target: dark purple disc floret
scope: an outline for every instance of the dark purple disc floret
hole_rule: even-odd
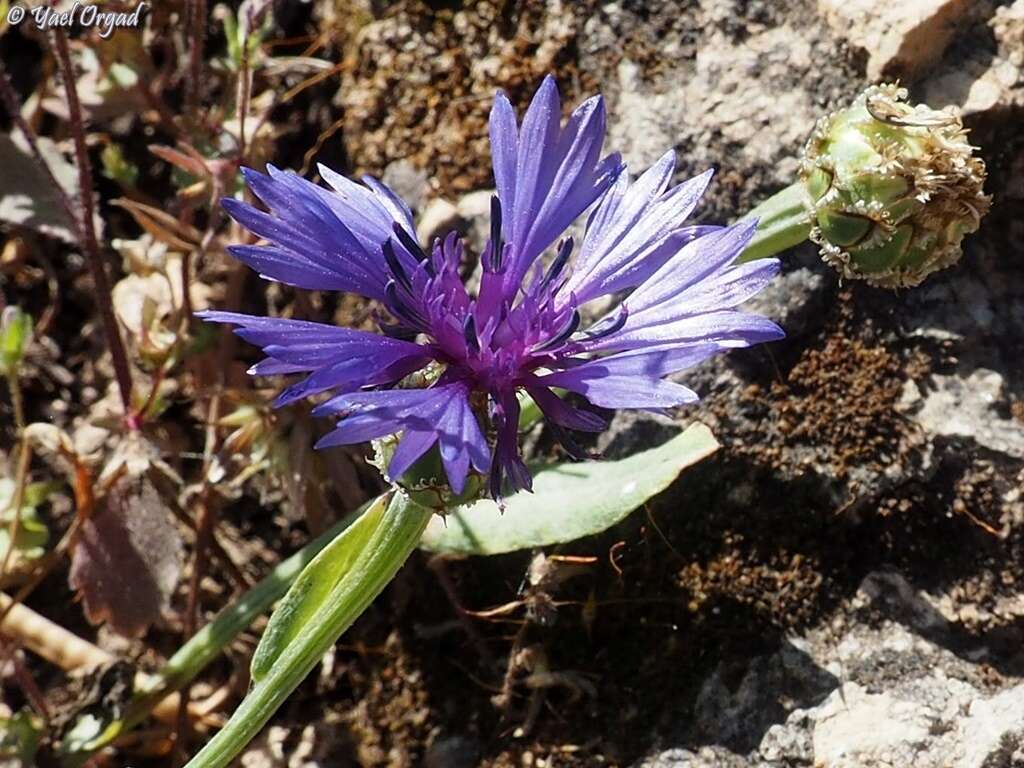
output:
[[[342,417],[316,447],[350,444],[401,433],[387,472],[395,480],[436,443],[453,492],[462,493],[470,468],[490,474],[492,495],[499,496],[503,485],[529,490],[532,482],[518,446],[519,392],[528,392],[560,435],[566,430],[601,431],[605,420],[558,397],[551,388],[566,389],[603,408],[661,409],[696,401],[696,393],[663,377],[689,367],[719,351],[781,338],[781,328],[764,317],[737,311],[737,306],[760,290],[779,270],[774,258],[733,266],[755,229],[751,221],[724,228],[684,225],[711,178],[710,171],[670,188],[675,162],[671,150],[631,184],[618,155],[601,156],[606,114],[600,96],[584,101],[562,126],[560,101],[553,78],[547,77],[536,94],[520,126],[505,94],[498,93],[489,121],[496,192],[491,209],[491,236],[481,257],[482,272],[477,290],[470,294],[461,277],[462,243],[454,232],[424,251],[418,243],[410,210],[389,188],[367,176],[361,185],[319,166],[332,191],[269,165],[267,176],[245,168],[246,183],[269,213],[231,198],[222,202],[229,215],[269,244],[231,247],[229,252],[267,278],[302,288],[353,292],[379,302],[390,315],[378,334],[316,323],[212,311],[199,313],[205,320],[235,324],[239,336],[262,347],[268,357],[250,370],[257,375],[304,373],[308,376],[281,392],[274,404],[282,405],[326,391],[332,394],[313,413]],[[631,290],[623,304],[589,327],[583,327],[581,307],[589,301]],[[577,218],[595,204],[579,247],[564,233]],[[430,367],[429,385],[420,389],[400,386],[407,376]],[[554,254],[545,267],[540,257],[554,245]]]

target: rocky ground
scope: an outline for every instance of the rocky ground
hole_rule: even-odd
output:
[[[469,81],[555,67],[570,90],[601,90],[610,100],[610,142],[638,170],[671,146],[679,151],[682,176],[714,165],[719,173],[700,215],[709,220],[732,219],[795,177],[796,154],[816,116],[844,102],[870,81],[898,79],[931,106],[958,105],[989,165],[994,211],[960,264],[916,290],[895,293],[840,283],[807,246],[787,256],[784,277],[756,303],[756,310],[782,320],[787,341],[709,365],[688,379],[705,397],[702,405],[671,420],[620,415],[598,446],[616,456],[659,441],[693,418],[709,423],[727,447],[717,458],[692,472],[649,510],[649,517],[570,551],[627,553],[618,585],[607,568],[592,577],[591,595],[682,601],[686,608],[602,608],[593,627],[566,616],[556,628],[531,630],[558,670],[590,679],[583,692],[549,696],[547,711],[525,731],[514,717],[499,740],[475,724],[449,720],[432,765],[504,765],[770,766],[1007,768],[1024,765],[1024,498],[1024,379],[1021,372],[1024,290],[1021,267],[1024,152],[1024,3],[946,2],[693,0],[688,2],[557,4],[518,17],[517,35],[489,45],[469,66]],[[460,194],[484,181],[445,148],[463,130],[478,135],[483,106],[418,151],[424,201],[440,223],[473,225],[481,196]],[[419,72],[420,44],[410,12],[372,23],[361,61],[378,61],[399,36]],[[355,135],[348,151],[373,166],[375,137]],[[359,100],[363,77],[378,85],[386,65],[369,76],[357,69],[343,100]],[[455,10],[453,26],[478,24],[482,10]],[[525,61],[508,52],[526,36],[537,48]],[[480,589],[472,566],[459,564],[455,574]],[[608,639],[618,633],[641,633],[645,640]]]
[[[669,0],[605,2],[360,2],[316,3],[310,23],[333,29],[344,54],[339,88],[326,99],[295,99],[272,146],[277,165],[299,168],[316,137],[343,114],[343,125],[317,157],[342,171],[379,173],[415,206],[424,234],[455,226],[479,241],[490,179],[485,123],[493,89],[501,85],[522,106],[543,73],[555,72],[567,102],[600,90],[609,101],[609,141],[636,173],[674,146],[681,179],[713,165],[718,171],[698,218],[731,222],[796,177],[798,152],[818,116],[847,102],[869,82],[898,79],[932,107],[959,106],[988,165],[993,208],[959,264],[914,289],[896,292],[841,282],[808,244],[784,255],[784,274],[750,308],[779,320],[786,340],[714,360],[684,378],[704,400],[670,418],[619,414],[595,447],[613,458],[659,443],[694,420],[709,424],[724,447],[645,508],[607,533],[544,553],[593,559],[538,584],[524,576],[539,552],[441,563],[418,554],[240,759],[245,768],[603,766],[655,768],[1024,768],[1024,344],[1024,0],[790,0]],[[307,538],[303,523],[247,493],[223,509],[223,539],[250,576]],[[85,624],[60,572],[28,603],[112,652],[151,667],[179,642],[176,624],[131,643]],[[229,686],[254,638],[249,636],[193,687],[197,699]],[[314,297],[301,306],[306,317],[366,319],[365,309]],[[277,287],[265,295],[249,282],[248,310],[299,300]],[[215,573],[203,597],[209,615],[227,599]],[[368,491],[367,472],[345,465],[355,489],[349,508]],[[165,767],[169,758],[133,754],[131,765]],[[55,675],[41,681],[73,699],[74,686]],[[73,399],[44,417],[57,422],[80,407]],[[536,452],[555,451],[544,432],[530,436]],[[72,385],[41,373],[47,394]],[[65,300],[72,308],[90,305],[80,294]]]

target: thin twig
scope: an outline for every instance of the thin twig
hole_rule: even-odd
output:
[[[71,525],[53,550],[37,560],[34,564],[34,571],[6,605],[0,600],[0,626],[2,626],[7,616],[13,608],[28,598],[35,589],[53,570],[62,559],[69,546],[70,541],[75,536],[81,520],[76,516]]]
[[[299,174],[304,176],[308,172],[313,160],[320,151],[326,141],[344,126],[346,118],[343,116],[335,121],[332,125],[319,134],[313,147],[305,153],[302,167]]]
[[[19,451],[14,493],[11,501],[12,513],[8,531],[8,542],[0,566],[0,583],[3,583],[16,546],[17,536],[21,523],[21,516],[31,458],[31,447],[25,435],[26,424],[22,393],[17,371],[11,371],[7,377],[7,381],[10,391],[19,443]]]
[[[18,653],[19,649],[17,644],[0,634],[0,641],[5,647],[3,655],[0,659],[0,668],[8,660],[12,666],[14,679],[34,710],[46,721],[50,721],[50,713],[44,696]]]
[[[24,432],[27,423],[24,411],[24,404],[23,395],[17,373],[17,371],[11,371],[7,377],[7,382],[10,392],[16,430],[20,439],[24,441]]]
[[[189,75],[186,81],[186,105],[190,114],[194,115],[198,107],[202,70],[202,56],[205,39],[206,19],[206,0],[191,0],[187,5],[189,11],[190,29]]]
[[[150,108],[157,112],[160,118],[161,126],[177,137],[183,134],[178,119],[163,100],[152,88],[150,83],[144,78],[139,78],[136,89]]]
[[[242,56],[239,76],[237,100],[238,104],[239,136],[238,141],[238,160],[240,164],[244,163],[246,148],[246,138],[245,123],[249,107],[251,88],[251,79],[249,52],[249,42],[250,28],[252,21],[251,8],[248,17],[245,21],[245,32],[242,43]]]
[[[108,344],[127,423],[130,428],[137,428],[136,417],[132,409],[132,379],[127,357],[113,308],[110,284],[100,252],[95,228],[91,169],[87,150],[81,106],[78,96],[65,30],[56,28],[52,35],[53,49],[63,76],[69,114],[69,124],[73,138],[79,175],[80,197],[80,233],[81,244],[89,263],[96,292],[96,298]]]
[[[220,177],[215,173],[211,173],[210,179],[211,188],[210,211],[208,218],[207,227],[196,249],[186,249],[181,263],[182,275],[182,290],[183,296],[181,320],[179,324],[179,334],[187,331],[192,320],[193,306],[191,295],[192,266],[193,262],[199,263],[205,256],[214,240],[222,218],[222,211],[219,201],[223,193],[223,189]]]
[[[211,488],[208,480],[217,446],[217,423],[219,418],[220,394],[216,393],[211,397],[206,420],[207,428],[204,448],[203,481],[199,496],[199,510],[197,514],[197,531],[184,624],[184,636],[190,640],[198,629],[199,592],[207,561],[207,552],[213,539],[216,522],[216,511],[211,501]],[[188,710],[191,694],[191,685],[189,681],[181,688],[175,738],[175,752],[184,755],[189,726]]]
[[[463,631],[474,646],[478,654],[489,669],[496,668],[497,664],[495,657],[488,647],[485,640],[470,617],[470,613],[461,604],[457,589],[448,571],[445,557],[438,555],[428,559],[427,566],[434,574],[456,614],[457,619]]]
[[[0,626],[4,634],[47,661],[66,671],[108,665],[116,661],[116,657],[74,634],[24,605],[15,603],[7,594],[0,592],[0,609],[8,611]],[[176,695],[172,694],[152,712],[156,718],[164,722],[172,722],[177,715],[178,701]],[[152,684],[150,676],[141,673],[136,676],[136,686],[142,688]],[[189,708],[189,716],[198,717],[202,723],[207,719],[202,713]]]
[[[61,304],[61,295],[59,282],[56,271],[50,258],[43,250],[39,250],[34,253],[37,260],[41,265],[45,273],[50,299],[49,303],[37,322],[34,331],[35,338],[41,338],[47,335],[54,320],[60,312]]]
[[[232,558],[216,536],[211,536],[209,542],[210,552],[225,570],[233,583],[235,589],[242,593],[252,588],[252,584]],[[167,480],[163,478],[159,472],[153,471],[148,476],[174,516],[192,531],[197,533],[199,527],[197,523],[181,506]]]
[[[11,502],[13,510],[8,530],[8,540],[0,567],[0,582],[2,584],[16,546],[18,531],[21,524],[21,517],[31,456],[31,448],[26,440],[22,438],[20,444],[15,489]],[[20,433],[25,434],[22,428]]]

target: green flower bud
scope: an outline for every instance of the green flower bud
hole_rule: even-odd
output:
[[[441,514],[456,507],[472,503],[484,497],[487,487],[486,478],[472,470],[468,474],[463,492],[457,495],[449,488],[438,446],[434,446],[415,462],[401,478],[389,478],[387,470],[399,439],[394,435],[371,441],[375,455],[370,461],[386,479],[396,484],[415,503]]]
[[[984,192],[985,164],[972,154],[961,119],[950,111],[935,111],[923,105],[906,104],[907,91],[892,84],[869,87],[849,108],[820,119],[805,149],[801,176],[811,217],[810,238],[820,246],[823,258],[847,277],[886,287],[915,286],[931,273],[956,263],[960,257],[963,235],[976,231],[991,202]]]
[[[413,502],[442,514],[447,510],[479,500],[486,491],[486,478],[471,469],[462,492],[457,494],[449,487],[438,445],[433,446],[409,468],[402,477],[390,477],[388,469],[399,440],[400,435],[390,435],[371,441],[375,456],[370,461],[387,481],[396,484]],[[430,387],[445,373],[446,365],[433,361],[424,368],[407,376],[400,382],[399,387],[406,389],[418,389]],[[477,402],[477,410],[482,410],[482,403]]]

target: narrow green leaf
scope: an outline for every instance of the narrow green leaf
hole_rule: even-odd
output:
[[[224,728],[187,764],[186,768],[225,768],[257,734],[338,638],[362,613],[391,580],[416,546],[433,512],[416,504],[402,493],[394,493],[386,507],[379,512],[368,511],[352,528],[367,520],[360,534],[350,536],[345,533],[328,548],[350,566],[342,572],[318,556],[306,569],[315,582],[321,575],[332,585],[327,591],[307,585],[290,608],[291,616],[282,622],[277,639],[269,641],[261,669],[263,675],[249,692]],[[290,642],[282,643],[283,637],[291,637]]]
[[[170,693],[179,690],[192,680],[210,663],[257,617],[270,608],[272,604],[283,596],[308,563],[343,531],[355,522],[369,506],[384,497],[379,497],[348,515],[298,551],[278,564],[257,584],[234,600],[178,650],[157,674],[136,691],[135,696],[122,717],[112,722],[99,738],[83,746],[62,762],[70,768],[84,763],[90,755],[110,744],[116,738],[143,721],[157,703]]]
[[[375,531],[387,506],[388,498],[382,495],[371,504],[356,522],[343,531],[306,566],[274,611],[252,659],[251,670],[252,681],[257,683],[264,678],[283,650],[299,633],[321,607],[342,577],[349,571]]]
[[[32,332],[32,318],[15,306],[7,306],[0,315],[0,373],[10,376],[15,374],[22,358],[24,351]]]
[[[535,472],[534,493],[519,493],[508,499],[504,513],[489,499],[450,512],[444,519],[435,517],[427,527],[420,547],[439,553],[488,555],[571,541],[606,530],[672,483],[682,470],[710,455],[719,447],[709,428],[702,424],[695,424],[665,444],[618,461],[601,461],[559,464]]]

